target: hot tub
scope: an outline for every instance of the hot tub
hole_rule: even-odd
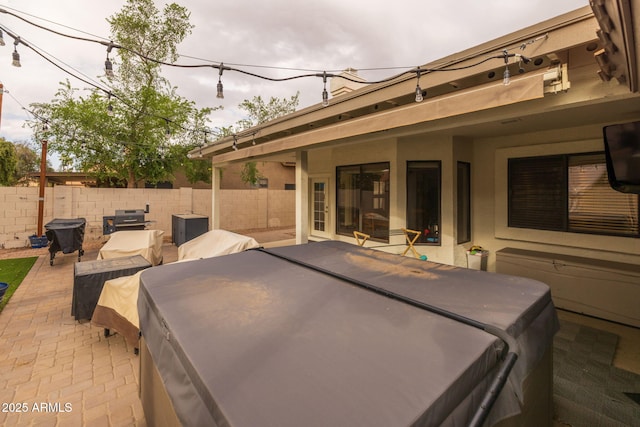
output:
[[[138,302],[141,333],[141,400],[149,425],[173,424],[246,427],[261,426],[394,426],[469,425],[481,418],[488,425],[550,425],[552,412],[551,344],[558,323],[547,286],[534,280],[460,268],[393,255],[334,241],[238,253],[221,257],[162,266],[142,272]],[[485,410],[479,408],[493,387],[497,399]],[[505,384],[495,380],[499,371],[505,374]],[[516,363],[506,368],[505,360]]]

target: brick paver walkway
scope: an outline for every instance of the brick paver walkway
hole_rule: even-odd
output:
[[[89,322],[79,323],[70,314],[73,283],[73,267],[78,254],[57,255],[53,266],[49,265],[48,252],[40,250],[27,251],[14,257],[41,254],[30,272],[0,315],[0,415],[0,425],[13,426],[69,426],[74,425],[109,426],[145,426],[144,414],[138,395],[139,359],[120,335],[105,338],[102,329],[92,326]],[[164,251],[165,259],[177,256],[175,247],[165,244]],[[86,251],[83,261],[96,259],[97,251]]]
[[[0,250],[0,259],[38,256],[36,263],[0,315],[0,418],[0,426],[146,426],[144,415],[138,394],[139,358],[120,335],[104,338],[103,329],[92,326],[89,322],[79,323],[70,315],[73,284],[73,267],[77,259],[77,253],[65,255],[57,253],[53,266],[49,266],[49,254],[47,248],[25,250]],[[295,243],[295,231],[288,229],[276,230],[247,230],[246,234],[252,236],[266,246]],[[177,260],[177,247],[166,243],[163,247],[164,264]],[[100,243],[86,245],[83,261],[96,259]]]

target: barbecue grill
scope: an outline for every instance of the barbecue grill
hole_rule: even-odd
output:
[[[145,220],[145,214],[148,213],[148,209],[134,209],[116,210],[114,216],[103,216],[103,234],[106,235],[118,231],[140,230],[144,230],[149,222]]]
[[[75,219],[54,219],[45,225],[47,239],[52,243],[49,245],[50,259],[50,265],[53,266],[55,256],[56,252],[61,251],[66,254],[78,251],[78,263],[84,253],[82,246],[84,237],[86,222],[85,218],[77,218]]]

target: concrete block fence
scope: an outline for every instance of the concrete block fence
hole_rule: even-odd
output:
[[[186,188],[172,189],[132,189],[92,188],[63,186],[47,187],[45,193],[43,225],[55,218],[86,218],[87,224],[85,231],[85,242],[98,241],[106,241],[107,237],[103,235],[103,217],[114,215],[116,210],[125,209],[144,209],[148,203],[150,211],[145,218],[153,223],[149,228],[165,230],[165,240],[171,238],[171,225],[172,215],[191,213],[208,216],[211,224],[212,200],[211,190]],[[249,189],[245,190],[221,190],[220,227],[229,230],[258,229],[295,226],[295,191],[266,189]],[[30,246],[29,236],[37,234],[39,189],[35,187],[0,187],[0,248],[18,248]]]

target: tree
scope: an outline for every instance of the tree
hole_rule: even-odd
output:
[[[299,91],[293,96],[288,99],[282,99],[271,97],[268,103],[265,103],[261,96],[256,96],[251,100],[244,100],[239,106],[239,108],[246,111],[248,116],[237,123],[236,127],[243,131],[259,124],[267,122],[288,114],[292,113],[296,110],[299,100]],[[241,178],[243,182],[253,185],[256,185],[262,176],[255,161],[244,163],[241,173]]]
[[[17,159],[15,176],[17,181],[25,180],[30,173],[37,172],[40,170],[40,155],[33,150],[27,142],[20,142],[14,144]]]
[[[13,143],[7,141],[3,138],[0,138],[0,186],[9,186],[14,184],[17,159],[16,151]]]
[[[101,82],[111,90],[107,93],[101,87],[82,94],[67,81],[62,83],[53,100],[45,104],[32,104],[33,112],[41,119],[30,123],[37,140],[47,139],[51,150],[58,153],[65,168],[91,173],[105,182],[127,182],[128,187],[134,187],[142,180],[154,183],[172,178],[173,171],[189,162],[186,153],[201,144],[210,108],[196,109],[195,103],[180,97],[173,86],[162,76],[159,61],[171,63],[178,59],[177,46],[191,31],[188,10],[174,3],[166,5],[161,13],[155,6],[153,0],[127,0],[122,10],[109,19],[114,45],[123,47],[116,49],[120,62],[114,60],[114,78],[101,77]],[[47,123],[46,129],[41,127],[41,120]]]

